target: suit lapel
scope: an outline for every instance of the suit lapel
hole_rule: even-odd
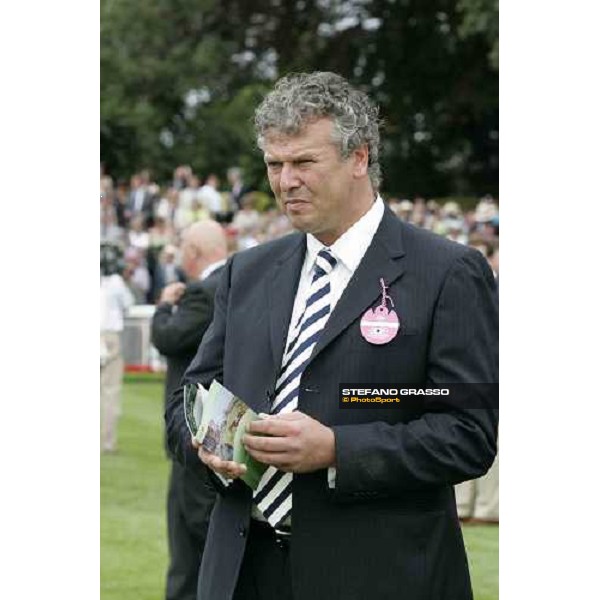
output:
[[[278,372],[281,363],[283,354],[300,274],[304,260],[306,244],[304,235],[298,235],[296,240],[287,251],[277,261],[268,278],[267,289],[272,357]]]
[[[404,271],[401,258],[405,253],[403,248],[401,234],[402,225],[395,215],[386,207],[382,220],[372,242],[339,300],[312,354],[311,361],[330,343],[357,318],[361,316],[381,295],[380,277],[384,279],[386,285],[390,285],[400,277]]]

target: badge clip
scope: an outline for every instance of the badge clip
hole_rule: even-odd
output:
[[[380,277],[381,290],[381,303],[373,309],[369,309],[363,314],[360,324],[361,335],[370,343],[377,345],[386,344],[396,337],[399,330],[399,320],[392,299],[387,292],[388,288],[385,284],[384,279]],[[387,307],[388,301],[392,308]]]

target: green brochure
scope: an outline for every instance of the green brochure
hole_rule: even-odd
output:
[[[262,475],[268,466],[258,462],[248,454],[242,442],[247,424],[261,418],[253,411],[239,398],[234,395],[214,379],[208,391],[199,384],[187,384],[184,389],[184,410],[187,425],[192,435],[206,451],[216,455],[225,460],[246,464],[247,470],[241,478],[251,489],[256,489]]]

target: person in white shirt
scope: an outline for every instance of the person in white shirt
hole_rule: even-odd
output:
[[[130,246],[137,248],[145,252],[148,249],[150,241],[150,236],[144,225],[144,219],[142,215],[138,215],[133,217],[130,224],[130,230],[128,236],[128,242]]]
[[[134,298],[119,272],[122,268],[122,255],[118,247],[110,244],[101,244],[100,312],[100,361],[101,365],[100,386],[101,414],[101,447],[103,452],[115,452],[117,448],[117,424],[121,409],[121,392],[124,363],[121,351],[121,333],[124,327],[124,316],[129,307],[134,304]]]
[[[197,198],[200,202],[210,213],[212,216],[223,211],[221,194],[217,190],[219,181],[216,175],[212,174],[207,177],[205,184],[199,189]]]

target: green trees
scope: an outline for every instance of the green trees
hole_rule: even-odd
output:
[[[122,178],[143,167],[150,167],[157,179],[167,179],[177,164],[187,163],[203,175],[213,171],[223,175],[227,166],[242,164],[250,181],[264,190],[266,182],[260,154],[255,150],[251,122],[254,107],[277,77],[291,70],[331,70],[339,72],[371,93],[380,104],[384,125],[383,140],[384,191],[404,195],[480,194],[497,192],[497,11],[496,0],[343,0],[159,0],[149,3],[138,0],[101,0],[101,157],[111,175]]]

